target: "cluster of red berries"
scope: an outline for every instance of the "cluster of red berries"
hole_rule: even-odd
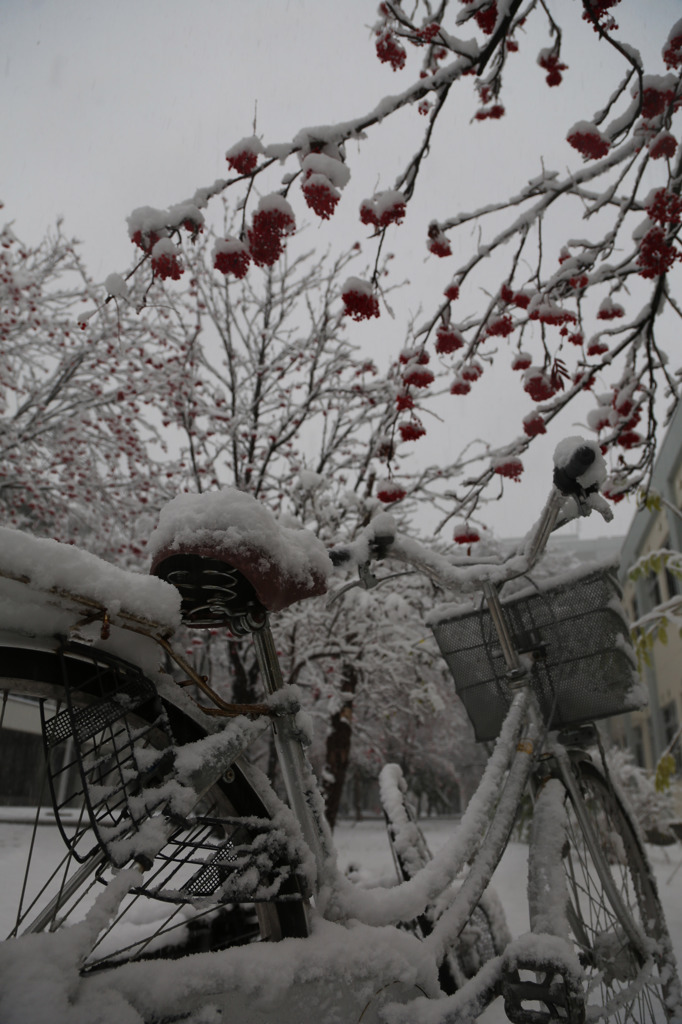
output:
[[[471,386],[469,382],[465,380],[460,376],[458,376],[451,386],[450,393],[454,395],[463,395],[468,394],[471,390]]]
[[[342,291],[342,298],[345,308],[344,314],[350,317],[357,322],[375,317],[379,317],[380,313],[378,300],[371,287],[368,283],[356,278],[349,278],[346,282]]]
[[[131,241],[144,252],[149,254],[161,237],[154,231],[143,232],[141,229],[137,229],[131,236]]]
[[[493,337],[497,336],[502,337],[507,337],[513,332],[514,326],[510,315],[506,314],[489,323],[486,328],[486,335]]]
[[[483,367],[478,361],[473,360],[465,366],[461,371],[461,378],[465,381],[470,382],[474,382],[479,379],[483,372]]]
[[[448,238],[439,226],[438,222],[434,221],[429,225],[427,246],[430,252],[435,255],[442,258],[452,255],[452,250]]]
[[[506,283],[501,286],[500,297],[501,302],[507,305],[512,304],[523,309],[527,309],[531,300],[531,295],[526,292],[514,292]]]
[[[682,212],[682,199],[675,193],[660,189],[648,197],[646,204],[647,213],[650,219],[661,224],[679,224]]]
[[[642,92],[641,105],[641,116],[645,119],[651,119],[663,114],[674,98],[675,93],[673,89],[660,89],[653,86],[645,86]]]
[[[567,137],[567,141],[587,159],[600,159],[608,154],[610,147],[610,142],[596,127],[588,122],[579,122],[571,131]]]
[[[290,207],[280,196],[264,198],[277,200],[274,204],[266,203],[262,200],[253,218],[252,224],[247,233],[251,257],[258,266],[270,266],[277,262],[284,248],[283,238],[295,231],[295,219]]]
[[[377,494],[377,498],[384,503],[390,503],[402,500],[406,495],[406,490],[394,481],[388,480],[382,482],[378,485]]]
[[[663,227],[655,226],[645,235],[641,242],[637,265],[641,268],[639,272],[643,278],[653,278],[665,274],[681,255],[666,238]]]
[[[422,423],[415,417],[407,423],[400,424],[399,429],[400,434],[403,441],[412,441],[417,440],[426,434],[426,431]]]
[[[614,31],[618,29],[618,25],[613,18],[608,12],[610,8],[618,4],[621,0],[584,0],[583,19],[593,24],[594,31],[599,31],[600,28],[605,31]]]
[[[663,50],[663,58],[666,65],[670,69],[682,67],[682,23],[678,22],[673,28]]]
[[[394,223],[399,225],[404,218],[406,210],[406,203],[404,195],[397,191],[378,193],[370,199],[363,200],[360,207],[360,219],[363,224],[370,225],[376,228],[384,228]]]
[[[536,320],[547,325],[560,326],[569,323],[573,323],[577,321],[577,316],[572,312],[553,305],[546,304],[538,307],[531,312],[529,316],[529,320]]]
[[[219,240],[213,250],[214,268],[225,275],[231,274],[238,279],[243,279],[247,274],[251,258],[248,247],[238,239],[228,236],[223,240]]]
[[[168,279],[179,280],[180,276],[185,272],[179,260],[177,251],[170,239],[161,239],[155,245],[151,253],[151,265],[155,276],[163,280]]]
[[[490,107],[481,109],[475,114],[475,119],[479,121],[490,119],[500,119],[505,113],[505,107],[501,104],[495,104]]]
[[[523,429],[525,434],[529,437],[533,437],[546,433],[546,427],[544,418],[538,412],[534,411],[523,418]]]
[[[493,469],[494,473],[512,480],[518,482],[523,471],[523,464],[519,458],[515,457],[510,457],[503,460],[499,460],[494,464]]]
[[[558,86],[562,81],[562,76],[561,72],[568,69],[568,66],[560,61],[558,54],[550,51],[542,50],[538,57],[538,65],[547,71],[546,82],[551,87]]]
[[[242,139],[226,153],[226,159],[231,168],[238,174],[243,175],[250,175],[255,169],[257,165],[259,153],[263,152],[262,146],[259,139],[255,135],[250,138]]]
[[[538,367],[530,366],[524,375],[524,381],[523,388],[535,402],[548,401],[556,392],[550,376],[543,370]]]
[[[442,355],[451,353],[464,347],[464,340],[461,334],[453,328],[445,325],[440,325],[437,330],[435,348],[437,353]]]
[[[531,355],[522,351],[518,351],[514,356],[512,362],[511,370],[519,371],[528,369],[532,363]]]
[[[386,28],[377,32],[376,51],[377,55],[380,61],[384,63],[389,63],[394,71],[402,69],[405,65],[407,55],[405,49],[400,45],[393,32]]]
[[[598,335],[591,339],[587,346],[586,353],[589,356],[593,357],[602,355],[609,351],[609,345]]]
[[[322,219],[329,219],[333,213],[340,199],[340,195],[330,182],[321,175],[312,175],[302,186],[302,191],[307,205]]]
[[[652,159],[658,159],[662,158],[671,159],[675,154],[677,147],[677,141],[673,135],[667,131],[660,132],[649,146],[649,153]]]
[[[603,300],[597,313],[597,319],[606,320],[611,320],[621,318],[623,317],[625,312],[623,307],[619,304],[614,302],[609,298]]]
[[[480,8],[475,12],[474,16],[477,23],[482,32],[487,35],[491,35],[495,28],[498,18],[498,10],[496,1],[494,0],[486,7]]]
[[[453,539],[456,543],[464,545],[469,545],[480,541],[480,536],[476,530],[467,523],[461,523],[456,525],[454,530]]]
[[[406,386],[412,386],[418,388],[425,388],[434,382],[434,376],[431,370],[419,365],[408,367],[403,376],[403,381]]]
[[[414,401],[411,395],[404,393],[396,395],[396,407],[398,411],[407,411],[414,408]]]

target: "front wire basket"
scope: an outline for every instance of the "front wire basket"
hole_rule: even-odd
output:
[[[532,663],[530,681],[548,727],[557,729],[642,708],[646,700],[637,672],[626,620],[620,601],[620,588],[614,570],[601,568],[552,586],[534,587],[501,602],[517,652]],[[455,682],[456,691],[464,704],[479,742],[496,739],[512,698],[508,670],[489,610],[484,608],[432,621],[431,628]]]

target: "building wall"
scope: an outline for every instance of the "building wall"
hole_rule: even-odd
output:
[[[650,655],[651,665],[642,666],[642,677],[648,689],[649,706],[641,711],[610,720],[606,728],[611,740],[630,749],[640,765],[652,770],[682,721],[682,639],[677,628],[670,626],[666,645],[656,641]],[[628,579],[628,572],[638,559],[661,549],[682,550],[682,517],[664,505],[660,511],[641,510],[635,516],[624,542],[621,557],[621,578],[623,582],[624,603],[631,620],[639,618],[655,607],[682,592],[682,581],[676,580],[664,570],[633,582]],[[678,406],[662,443],[654,470],[652,487],[677,510],[682,509],[682,406]]]

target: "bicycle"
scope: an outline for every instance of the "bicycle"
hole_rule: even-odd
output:
[[[573,439],[558,452],[554,486],[538,523],[522,549],[503,562],[448,559],[397,533],[390,516],[378,515],[355,542],[326,551],[304,531],[284,531],[251,497],[238,493],[177,498],[159,525],[153,567],[156,578],[127,573],[73,548],[3,530],[0,565],[3,716],[40,713],[46,787],[67,852],[43,890],[31,893],[28,875],[40,822],[39,801],[16,923],[1,950],[0,1012],[8,1023],[39,1017],[44,990],[27,986],[26,963],[59,966],[60,985],[50,991],[50,1021],[232,1021],[301,1020],[300,1006],[326,1022],[472,1022],[499,995],[512,1022],[680,1021],[682,1002],[673,951],[641,836],[605,766],[593,720],[637,705],[625,623],[614,609],[616,586],[607,572],[504,599],[499,589],[532,569],[566,511],[605,510],[597,491],[600,458],[596,445]],[[402,880],[392,889],[361,890],[338,872],[319,788],[305,756],[306,730],[295,693],[283,686],[268,614],[325,591],[327,558],[358,569],[361,586],[377,585],[371,562],[389,557],[426,573],[460,595],[483,592],[487,605],[432,623],[479,738],[497,740],[482,779],[450,841],[432,858],[412,839],[402,860],[395,826],[400,800],[392,800],[393,846]],[[234,636],[251,633],[268,696],[260,705],[230,705],[169,642],[181,619],[199,629],[227,623]],[[529,862],[530,934],[511,939],[489,893],[490,878],[506,847],[522,800],[528,792],[534,803]],[[586,609],[575,610],[570,594],[578,587],[600,622],[585,664],[564,671],[565,645]],[[290,806],[247,760],[248,747],[271,727]],[[158,647],[186,676],[179,685],[158,668]],[[588,674],[582,706],[572,698],[571,679]]]

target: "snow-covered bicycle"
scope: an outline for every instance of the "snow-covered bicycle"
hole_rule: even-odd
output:
[[[295,689],[283,685],[268,614],[326,591],[331,556],[310,533],[282,528],[259,503],[238,491],[179,497],[164,510],[153,538],[153,577],[124,572],[82,551],[8,530],[0,530],[0,618],[2,726],[40,736],[45,770],[38,788],[28,856],[9,939],[0,946],[0,1018],[5,1022],[249,1022],[308,1020],[397,1024],[474,1021],[500,995],[509,1020],[523,1022],[612,1020],[643,1023],[682,1019],[680,989],[672,947],[642,840],[605,765],[593,720],[637,706],[640,700],[615,580],[604,568],[544,584],[518,585],[539,558],[552,529],[568,514],[606,509],[597,492],[603,468],[597,445],[572,438],[557,449],[554,486],[540,519],[521,550],[500,563],[447,558],[396,532],[391,517],[379,514],[357,541],[331,550],[333,562],[358,567],[361,586],[376,584],[372,561],[389,557],[425,572],[458,597],[430,623],[479,739],[497,740],[480,784],[450,840],[431,858],[406,813],[399,776],[388,769],[381,782],[400,882],[392,888],[360,888],[339,872],[319,790],[305,753],[309,729]],[[226,624],[234,635],[252,634],[267,696],[260,705],[228,705],[170,643],[179,622],[202,629]],[[531,931],[511,938],[489,885],[524,800],[533,800],[528,887]],[[289,806],[248,759],[249,748],[267,728],[272,730]],[[180,684],[159,669],[159,651],[186,676]],[[55,857],[55,830],[40,827],[46,817],[57,823],[64,856]],[[46,873],[39,840],[51,840]],[[507,598],[502,588],[513,580],[517,590]]]

